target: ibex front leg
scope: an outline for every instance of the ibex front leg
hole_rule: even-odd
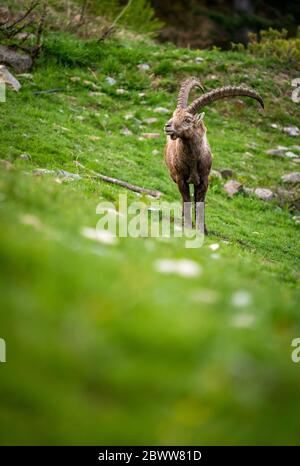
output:
[[[199,185],[194,185],[194,193],[195,211],[195,215],[196,229],[207,236],[208,232],[205,223],[205,200],[206,194],[208,187],[208,176],[207,178],[202,179]]]
[[[184,227],[191,228],[192,228],[191,204],[191,200],[190,193],[189,184],[183,180],[179,180],[177,184],[182,197],[182,204],[183,202],[182,211],[182,219]]]

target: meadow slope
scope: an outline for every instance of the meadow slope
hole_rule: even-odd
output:
[[[289,148],[299,144],[299,137],[292,137],[281,130],[282,126],[299,124],[300,105],[291,101],[291,80],[299,76],[297,66],[271,58],[260,58],[241,52],[189,51],[136,38],[111,39],[100,45],[82,42],[72,36],[58,34],[47,37],[43,54],[31,76],[19,76],[22,88],[18,94],[8,90],[6,103],[0,103],[1,130],[0,205],[1,302],[0,335],[7,344],[7,362],[0,365],[0,444],[299,444],[300,432],[299,416],[300,365],[291,361],[291,341],[300,335],[299,294],[299,227],[292,218],[298,213],[275,201],[267,202],[240,193],[230,200],[223,189],[225,180],[213,179],[207,197],[207,223],[210,233],[201,249],[186,249],[181,239],[121,238],[115,246],[86,239],[81,233],[84,227],[95,227],[99,217],[96,213],[97,204],[104,200],[117,204],[119,194],[128,193],[128,200],[151,200],[89,176],[89,169],[163,192],[163,200],[173,201],[179,198],[176,185],[170,180],[163,161],[163,125],[174,109],[179,80],[190,75],[198,75],[207,89],[227,84],[244,84],[255,87],[265,99],[266,108],[264,112],[251,100],[219,102],[206,109],[205,119],[214,156],[214,168],[232,168],[235,178],[248,187],[282,188],[281,175],[300,170],[295,160],[266,155],[266,150],[282,145]],[[160,273],[154,266],[159,259],[189,259],[199,264],[202,272],[196,278]],[[81,175],[81,179],[64,179],[56,174],[61,169]],[[159,132],[161,136],[155,139],[140,138],[146,132]],[[33,172],[38,168],[56,171],[37,176]],[[169,114],[154,113],[156,107],[169,108]],[[140,70],[138,64],[149,63],[149,70]],[[61,89],[54,93],[35,93],[50,89]],[[209,246],[218,243],[219,249],[213,253]],[[158,120],[151,124],[144,121],[152,116]],[[204,59],[199,65],[194,61],[199,55]],[[113,78],[117,82],[111,86],[106,77]],[[84,164],[85,171],[74,162]]]

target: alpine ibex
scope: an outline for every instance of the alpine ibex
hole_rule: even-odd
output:
[[[177,184],[183,200],[183,217],[185,226],[192,227],[191,204],[191,199],[189,185],[193,183],[194,187],[195,219],[196,229],[202,231],[204,225],[204,233],[207,234],[204,216],[204,206],[206,193],[208,188],[209,178],[212,162],[212,156],[209,144],[206,135],[206,128],[204,124],[204,113],[195,114],[205,106],[215,101],[229,97],[242,96],[247,96],[257,100],[264,109],[263,99],[257,92],[243,86],[229,86],[218,88],[203,94],[188,105],[188,99],[191,89],[196,86],[203,90],[201,83],[197,78],[192,77],[184,81],[180,88],[176,108],[171,119],[166,124],[164,128],[167,138],[167,142],[165,148],[165,161],[170,173],[171,177]],[[200,206],[203,205],[202,216]]]

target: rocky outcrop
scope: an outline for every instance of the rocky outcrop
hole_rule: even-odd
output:
[[[0,45],[0,64],[4,64],[10,66],[18,73],[24,73],[30,70],[32,64],[32,59],[29,55],[21,54],[17,52],[11,48],[6,46]]]

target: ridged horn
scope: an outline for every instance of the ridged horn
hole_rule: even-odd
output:
[[[257,92],[252,89],[241,86],[226,86],[224,87],[218,88],[208,92],[193,101],[187,108],[188,112],[194,114],[203,107],[215,101],[230,97],[241,96],[245,96],[250,97],[258,101],[264,109],[264,103],[262,98]]]
[[[177,108],[186,108],[188,104],[189,93],[193,87],[199,87],[204,92],[203,86],[202,85],[200,81],[195,77],[191,77],[182,82],[179,92],[177,102]]]

